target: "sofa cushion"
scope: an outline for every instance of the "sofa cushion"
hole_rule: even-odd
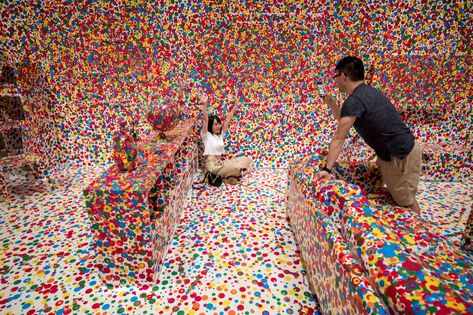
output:
[[[389,306],[398,313],[408,309],[427,308],[440,313],[448,311],[473,312],[472,296],[473,288],[473,261],[465,254],[452,252],[447,248],[442,247],[437,251],[433,250],[432,242],[427,242],[429,250],[418,252],[413,249],[422,248],[422,243],[414,241],[419,237],[426,239],[437,239],[437,237],[424,230],[419,230],[413,234],[406,234],[401,239],[395,231],[396,227],[388,224],[386,220],[380,220],[372,206],[367,202],[358,202],[348,201],[343,215],[342,226],[342,234],[357,254],[357,256],[370,275],[370,278],[382,294]],[[442,240],[439,244],[448,245],[448,240]]]

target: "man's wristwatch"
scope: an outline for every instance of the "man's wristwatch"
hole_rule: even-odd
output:
[[[331,174],[332,170],[327,168],[325,165],[324,168],[323,166],[321,170],[324,171],[328,172],[327,173]]]

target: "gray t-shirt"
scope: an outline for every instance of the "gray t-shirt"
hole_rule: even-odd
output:
[[[396,109],[386,97],[376,89],[364,83],[362,83],[350,94],[343,104],[341,111],[341,117],[347,117],[352,116],[356,117],[354,125],[355,129],[370,147],[373,148],[379,158],[386,161],[390,161],[393,156],[402,159],[408,155],[414,146],[414,137],[407,126],[405,125]]]

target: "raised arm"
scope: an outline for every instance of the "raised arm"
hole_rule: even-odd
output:
[[[202,126],[202,133],[205,134],[206,130],[207,132],[208,124],[208,111],[207,109],[208,97],[204,92],[200,92],[199,94],[199,98],[201,102],[202,108],[203,121]]]
[[[338,121],[340,120],[340,111],[341,113],[340,107],[337,103],[337,101],[333,99],[331,95],[327,94],[324,94],[326,95],[322,97],[324,103],[328,105],[335,119]]]
[[[231,98],[233,102],[233,105],[231,110],[227,115],[222,127],[222,135],[226,133],[228,129],[230,121],[231,121],[237,108],[239,107],[239,103],[238,98],[234,95],[232,95]]]

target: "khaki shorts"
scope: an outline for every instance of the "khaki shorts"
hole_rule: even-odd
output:
[[[388,162],[378,158],[378,165],[380,169],[384,183],[385,183],[392,197],[397,205],[406,207],[411,205],[414,203],[421,173],[422,161],[422,149],[420,145],[416,143],[409,155],[402,160],[398,158],[394,157]]]
[[[244,157],[238,157],[233,159],[227,160],[223,160],[219,158],[215,158],[206,160],[205,165],[206,169],[211,173],[219,175],[224,178],[233,177],[237,177],[241,175],[241,170],[245,169],[249,170],[251,166],[252,162],[250,158]]]

